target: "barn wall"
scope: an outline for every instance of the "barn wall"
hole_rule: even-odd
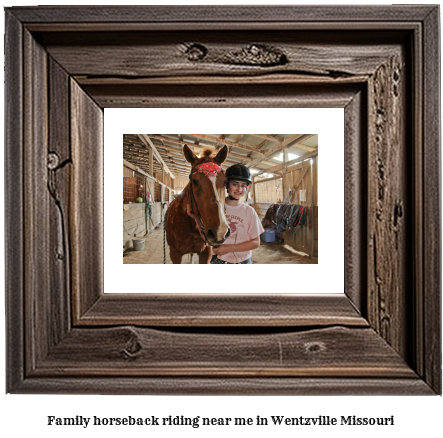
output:
[[[151,195],[151,202],[155,201],[154,200],[155,194],[155,187],[157,183],[152,179],[148,177],[147,176],[145,180],[146,184],[146,189]]]
[[[174,189],[176,193],[177,193],[183,190],[189,182],[189,178],[183,177],[179,177],[177,175],[174,181]]]
[[[133,177],[134,175],[134,171],[126,166],[123,166],[123,177]]]
[[[123,250],[133,247],[132,239],[142,237],[151,232],[157,227],[163,223],[163,203],[170,203],[173,199],[171,186],[167,187],[155,180],[143,175],[143,180],[144,194],[147,192],[151,193],[151,207],[146,210],[146,203],[131,203],[124,204],[123,219]],[[137,172],[127,166],[123,165],[123,181],[131,179],[135,180],[134,176]],[[166,183],[172,184],[171,178],[167,174],[165,179]],[[156,173],[156,177],[161,179],[163,173]],[[182,178],[187,184],[188,179]]]
[[[132,239],[136,237],[142,237],[146,235],[145,203],[135,203],[133,204],[128,204],[124,205],[123,216],[123,244],[124,250],[129,248],[133,246]]]
[[[283,175],[283,181],[279,179],[262,183],[255,184],[256,201],[255,205],[255,209],[260,219],[263,219],[268,208],[278,200],[276,187],[280,184],[283,188],[284,200],[292,204],[303,205],[307,207],[307,221],[305,225],[289,230],[283,233],[284,243],[299,251],[303,252],[311,256],[318,257],[318,174],[317,170],[318,162],[318,156],[310,160],[288,167]]]
[[[256,184],[255,185],[255,194],[257,203],[282,203],[282,178]]]
[[[146,203],[137,203],[125,205],[126,210],[123,211],[123,244],[124,250],[133,247],[132,239],[136,237],[142,237],[151,232],[159,225],[162,223],[162,207],[160,202],[154,202],[151,206],[151,216],[149,216],[149,209],[145,213],[146,207]]]
[[[154,202],[151,206],[151,219],[150,219],[148,214],[148,229],[149,233],[153,231],[162,221],[162,217],[161,216],[162,210],[161,203],[159,202]]]
[[[154,172],[154,178],[158,180],[158,181],[163,183],[164,182],[163,179],[163,173],[161,172]]]
[[[305,225],[294,229],[285,233],[285,243],[297,250],[305,253],[309,255],[318,257],[318,208],[317,185],[317,156],[311,160],[306,161],[287,168],[286,172],[283,176],[284,180],[284,190],[285,198],[290,200],[291,204],[297,204],[307,206],[307,221]]]
[[[261,221],[264,217],[268,209],[273,203],[255,203],[255,210]]]

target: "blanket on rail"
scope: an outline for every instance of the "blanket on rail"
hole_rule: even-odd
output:
[[[268,209],[262,221],[262,224],[265,229],[275,229],[278,234],[286,230],[286,226],[290,229],[306,224],[307,210],[306,206],[289,204],[272,204]]]

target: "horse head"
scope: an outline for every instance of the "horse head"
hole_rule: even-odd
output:
[[[191,165],[192,169],[189,178],[189,189],[192,209],[195,214],[200,217],[207,238],[210,245],[217,246],[223,244],[230,234],[230,230],[225,215],[224,202],[225,204],[225,189],[224,189],[226,178],[224,172],[221,168],[221,164],[225,161],[228,153],[228,149],[226,145],[213,157],[211,151],[205,149],[203,157],[197,157],[187,145],[184,145],[183,150],[184,157]]]

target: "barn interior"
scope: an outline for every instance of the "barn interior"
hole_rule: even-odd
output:
[[[123,263],[128,264],[154,264],[171,263],[168,246],[164,234],[164,219],[169,205],[181,192],[189,182],[190,165],[183,156],[182,148],[186,143],[196,155],[201,155],[205,149],[211,149],[215,155],[225,144],[229,150],[228,157],[222,165],[223,170],[238,162],[249,167],[254,182],[243,200],[254,208],[265,227],[259,248],[253,251],[252,264],[318,264],[318,135],[314,134],[124,134],[123,141]],[[304,212],[303,220],[299,224],[292,223],[290,215],[283,212],[299,208]],[[198,263],[198,257],[188,255],[183,258],[183,263]]]

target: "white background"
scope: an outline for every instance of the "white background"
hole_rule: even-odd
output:
[[[307,436],[350,437],[373,438],[375,434],[384,438],[395,436],[407,437],[414,436],[440,436],[442,431],[441,413],[443,412],[442,397],[239,397],[202,397],[180,396],[172,397],[132,396],[0,395],[0,433],[6,437],[29,435],[40,437],[72,437],[91,436],[121,437],[124,433],[135,437],[166,437],[176,433],[183,437],[206,436],[210,433],[212,437],[239,436],[253,434],[258,438],[277,434],[281,437]],[[298,427],[262,428],[229,428],[219,427],[193,429],[189,427],[164,429],[138,428],[105,428],[101,430],[94,428],[82,429],[78,427],[49,427],[45,425],[47,415],[70,416],[80,415],[87,416],[151,416],[183,415],[247,417],[278,415],[294,416],[331,415],[388,416],[394,413],[397,424],[392,428],[353,427],[303,428]],[[0,394],[4,389],[4,359],[0,363]],[[0,328],[4,331],[4,300],[0,300]],[[3,5],[32,5],[30,2],[12,1]],[[241,4],[272,3],[258,0],[243,0]],[[4,358],[4,335],[0,339],[0,354]],[[389,4],[389,2],[365,0],[365,4]],[[4,264],[0,263],[1,284],[4,284]],[[304,0],[299,4],[327,4],[328,2],[311,2]],[[0,175],[0,189],[3,200],[3,175]],[[356,0],[352,1],[340,0],[340,4],[357,4]],[[97,4],[113,4],[112,0],[93,2]],[[4,211],[0,209],[0,218],[3,225]],[[298,4],[281,0],[278,4]],[[45,4],[61,4],[61,1],[53,2],[45,1]],[[0,244],[3,244],[4,233],[0,233]],[[134,1],[130,4],[149,4],[147,3]],[[0,172],[3,172],[3,163],[0,163]],[[4,154],[0,154],[1,161]],[[186,2],[194,4],[199,2]]]
[[[198,275],[203,284],[211,284],[211,290],[196,290],[202,293],[230,293],[229,287],[235,285],[235,290],[245,293],[344,293],[344,225],[343,221],[344,205],[344,110],[340,108],[326,109],[264,108],[234,108],[230,109],[206,108],[192,108],[170,109],[155,108],[151,109],[105,109],[105,128],[104,183],[105,215],[105,293],[150,293],[196,293],[195,284],[183,281],[186,275]],[[123,189],[121,184],[122,170],[121,144],[124,133],[179,133],[201,132],[207,133],[230,132],[235,134],[256,132],[289,134],[300,133],[318,134],[319,138],[319,263],[302,265],[268,265],[258,264],[245,266],[191,265],[139,265],[123,264],[121,246]],[[161,288],[153,286],[160,276],[165,280]],[[282,279],[286,286],[276,289],[276,278]],[[210,281],[223,273],[227,281]],[[330,216],[327,212],[341,212]]]

